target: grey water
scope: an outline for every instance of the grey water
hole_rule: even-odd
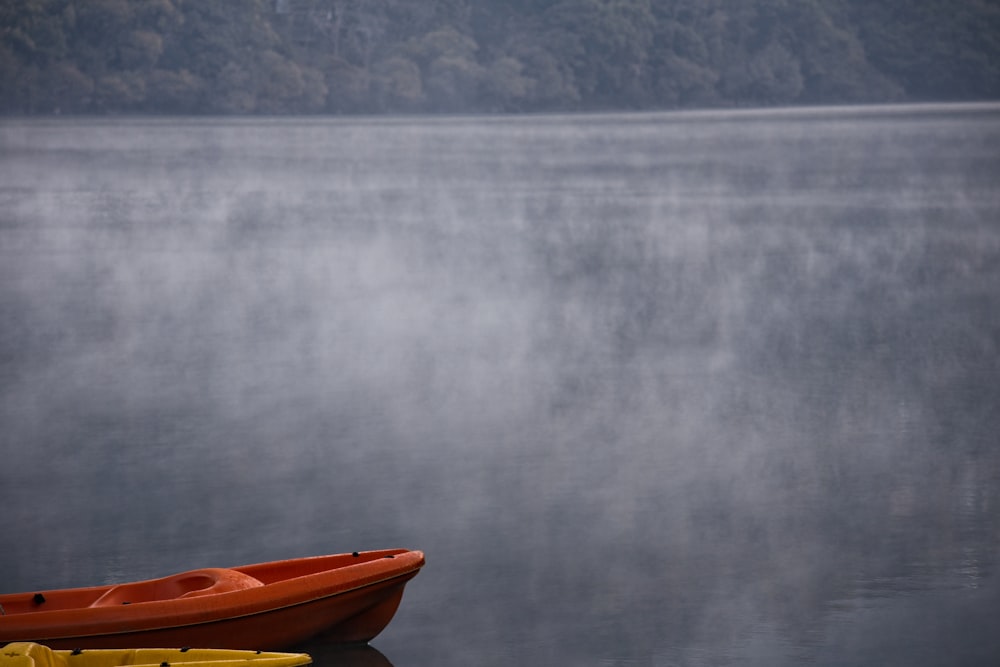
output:
[[[397,546],[425,550],[427,561],[373,652],[337,655],[336,664],[453,665],[994,665],[1000,656],[1000,105],[827,108],[768,111],[497,117],[299,119],[89,118],[0,121],[0,593],[90,585],[161,576],[192,568]],[[320,666],[335,662],[317,646]]]

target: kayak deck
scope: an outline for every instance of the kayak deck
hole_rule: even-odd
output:
[[[0,667],[295,667],[312,663],[311,657],[304,653],[287,653],[218,649],[162,649],[158,648],[130,649],[54,650],[46,646],[32,642],[13,642],[0,649]]]

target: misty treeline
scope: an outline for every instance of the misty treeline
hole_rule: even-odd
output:
[[[928,100],[990,99],[1000,96],[1000,1],[989,0],[0,0],[0,112],[9,114],[88,113],[212,113],[235,114],[437,112],[639,109]]]

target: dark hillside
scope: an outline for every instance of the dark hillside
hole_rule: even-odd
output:
[[[11,114],[92,113],[207,113],[240,114],[434,112],[498,112],[748,106],[931,100],[979,100],[1000,98],[1000,3],[995,0],[725,0],[416,0],[0,0],[0,112]]]

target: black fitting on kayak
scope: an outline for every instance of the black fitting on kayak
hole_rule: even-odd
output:
[[[383,558],[392,559],[394,558],[394,555],[393,555],[389,554],[391,555],[387,555]]]
[[[161,662],[160,667],[170,667],[170,663],[166,661],[162,661],[164,662]]]
[[[83,650],[79,648],[76,648],[71,651],[71,655],[79,655],[83,653]]]
[[[45,602],[46,600],[43,594],[39,593],[35,593],[33,597],[33,602],[36,604],[41,604]]]
[[[184,653],[189,651],[191,647],[187,646],[183,647],[180,650],[181,653]]]
[[[256,654],[260,655],[261,653],[262,655],[262,650],[258,649],[257,651],[256,649]]]
[[[355,551],[353,553],[352,551],[352,556],[355,557],[359,557],[359,552]]]

